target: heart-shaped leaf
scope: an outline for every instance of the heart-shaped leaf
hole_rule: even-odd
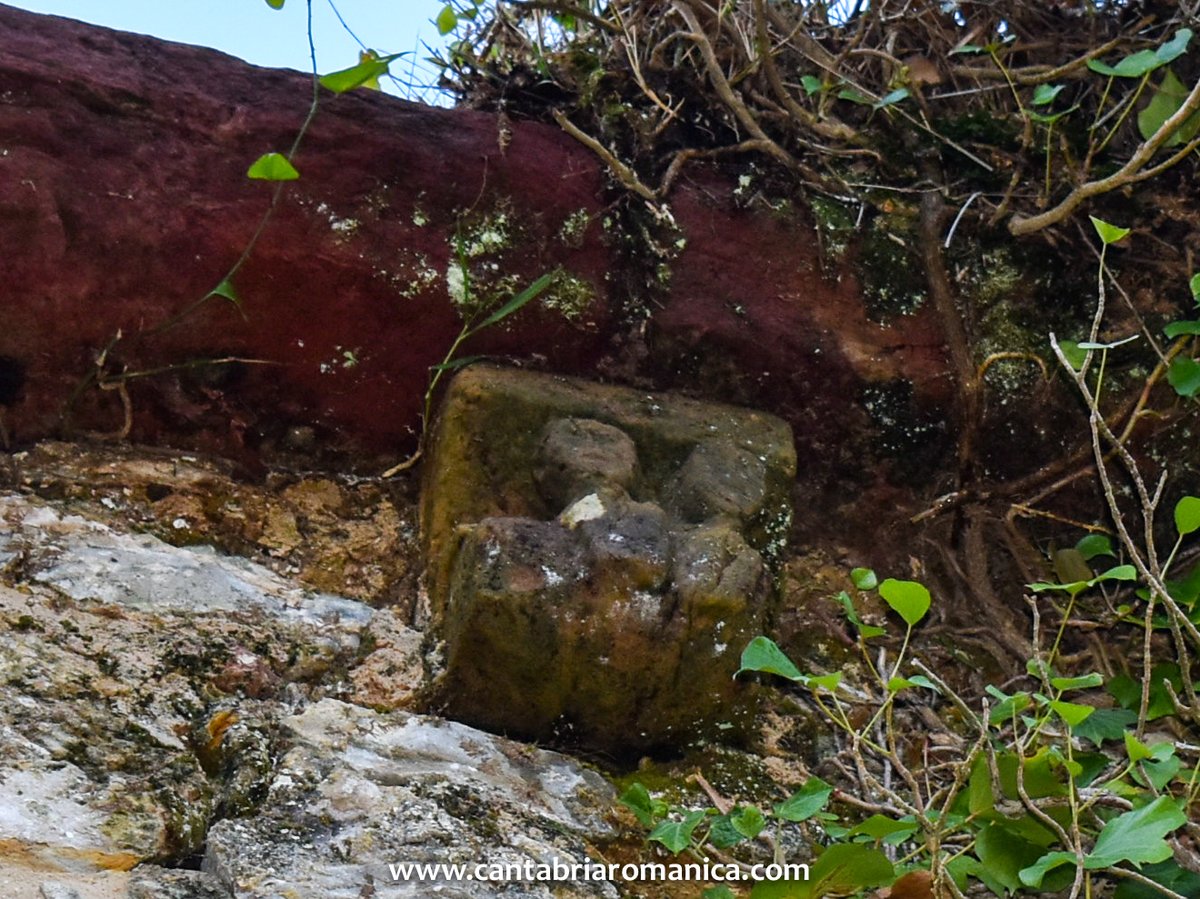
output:
[[[1168,370],[1168,381],[1178,395],[1186,397],[1195,396],[1200,390],[1200,363],[1193,359],[1185,356],[1180,356],[1173,360]]]
[[[1108,867],[1124,861],[1137,864],[1160,862],[1172,856],[1172,849],[1164,839],[1166,835],[1187,823],[1187,817],[1179,808],[1174,797],[1161,796],[1145,806],[1122,814],[1108,822],[1100,833],[1092,850],[1085,859],[1085,867],[1093,870]]]
[[[1118,242],[1130,233],[1130,229],[1116,226],[1097,218],[1093,216],[1089,216],[1090,220],[1103,243],[1107,245]]]
[[[890,578],[880,584],[879,591],[880,595],[895,612],[900,615],[909,627],[913,627],[923,619],[932,603],[928,589],[918,582],[897,580]]]
[[[744,672],[759,672],[773,674],[795,681],[804,681],[805,677],[774,641],[764,635],[754,638],[747,646],[742,654],[739,668],[734,677]]]
[[[1177,531],[1180,536],[1190,534],[1200,529],[1200,498],[1193,496],[1185,496],[1179,500],[1174,509],[1174,519]]]
[[[299,172],[285,156],[279,153],[272,152],[260,156],[250,167],[247,172],[247,177],[251,179],[277,182],[295,180],[300,177]]]
[[[807,820],[825,808],[829,801],[833,791],[833,787],[819,778],[811,776],[798,791],[774,809],[776,816],[788,821],[799,822]]]

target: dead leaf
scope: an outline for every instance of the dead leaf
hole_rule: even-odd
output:
[[[929,871],[915,871],[904,875],[894,882],[890,889],[886,894],[886,899],[933,899],[932,884],[932,878]]]

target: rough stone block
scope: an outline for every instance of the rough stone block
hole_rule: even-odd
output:
[[[754,710],[750,690],[732,677],[746,642],[763,630],[773,592],[774,567],[790,524],[789,488],[797,466],[790,429],[782,420],[761,412],[479,364],[459,374],[449,389],[436,427],[422,501],[430,625],[445,644],[435,700],[454,717],[486,729],[622,754],[683,745],[697,738],[736,735]]]

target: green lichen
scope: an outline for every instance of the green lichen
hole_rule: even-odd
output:
[[[392,272],[381,269],[376,272],[377,276],[385,279],[395,288],[401,298],[410,299],[427,291],[435,285],[441,277],[439,273],[432,265],[425,254],[408,251],[403,251],[399,257],[400,267],[398,271]]]
[[[508,299],[519,287],[519,279],[512,275],[500,275],[506,268],[506,251],[521,238],[521,229],[515,224],[512,202],[507,198],[499,198],[488,211],[478,214],[465,214],[459,218],[459,226],[449,239],[449,260],[445,274],[446,290],[464,320],[470,320]]]
[[[863,238],[859,253],[859,267],[864,300],[869,315],[880,322],[894,317],[912,314],[925,302],[927,292],[926,274],[916,249],[915,221],[899,215],[880,215],[874,220]]]
[[[971,300],[978,319],[974,349],[976,363],[981,366],[988,362],[984,379],[999,405],[1004,405],[1023,394],[1043,377],[1034,355],[1044,346],[1044,337],[1039,329],[1025,321],[1027,315],[1014,298],[1028,279],[1027,274],[1013,260],[1011,250],[1004,246],[982,252],[967,271],[973,272],[968,279],[965,291]],[[992,359],[997,353],[1029,353],[1027,358]]]
[[[568,272],[562,272],[540,299],[541,305],[557,313],[570,322],[581,318],[597,299],[596,291],[590,282]]]
[[[855,219],[850,206],[837,200],[814,194],[810,204],[820,238],[823,251],[828,261],[835,262],[843,259],[854,231]]]
[[[576,249],[582,247],[585,235],[591,219],[588,209],[581,207],[567,216],[559,230],[558,235],[560,241],[567,247]]]
[[[335,240],[340,243],[348,242],[362,225],[356,218],[338,216],[327,203],[321,202],[316,205],[316,212],[328,219],[330,229],[335,236]]]

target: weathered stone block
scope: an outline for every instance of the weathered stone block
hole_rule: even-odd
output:
[[[790,429],[781,419],[751,410],[478,364],[459,374],[449,389],[436,427],[422,502],[430,625],[444,643],[444,668],[438,681],[437,702],[454,717],[488,729],[624,754],[677,745],[702,737],[736,734],[754,710],[748,687],[732,678],[744,645],[763,628],[773,592],[773,568],[790,523],[789,488],[797,466]]]

